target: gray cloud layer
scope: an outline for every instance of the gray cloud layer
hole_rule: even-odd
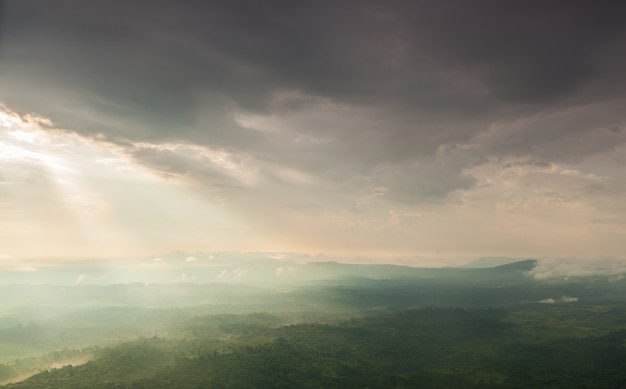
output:
[[[521,158],[532,164],[579,163],[589,156],[609,151],[625,143],[624,69],[626,65],[626,8],[621,2],[555,1],[502,2],[498,1],[205,1],[13,1],[5,2],[0,70],[0,99],[18,110],[34,111],[52,118],[57,124],[87,136],[103,135],[103,139],[118,145],[139,162],[164,173],[185,175],[220,188],[239,187],[243,181],[235,174],[224,174],[223,164],[213,168],[214,160],[177,152],[167,147],[144,147],[140,143],[196,145],[227,154],[235,169],[254,167],[266,182],[291,184],[317,178],[319,191],[324,192],[322,182],[334,182],[356,195],[381,186],[390,200],[416,204],[444,198],[452,191],[472,188],[477,182],[465,170],[489,161]],[[330,203],[338,196],[326,194]]]

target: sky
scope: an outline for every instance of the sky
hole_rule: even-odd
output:
[[[557,1],[356,0],[276,1],[125,0],[89,1],[0,0],[0,262],[18,262],[24,258],[113,258],[156,255],[178,251],[209,253],[221,251],[298,253],[346,258],[374,258],[393,263],[441,263],[484,256],[626,258],[626,7],[623,2]]]

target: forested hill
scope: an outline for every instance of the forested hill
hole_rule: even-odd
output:
[[[83,365],[45,371],[22,382],[6,386],[13,389],[66,388],[346,388],[575,388],[622,388],[626,383],[626,330],[611,332],[601,336],[577,338],[563,337],[536,339],[524,335],[524,328],[507,318],[507,312],[502,310],[472,310],[448,308],[426,308],[351,320],[336,324],[302,324],[272,328],[256,321],[254,316],[241,320],[239,325],[221,327],[220,333],[229,333],[230,343],[216,340],[216,328],[210,321],[194,320],[188,338],[174,341],[160,338],[144,338],[99,351],[93,360]]]
[[[626,279],[599,277],[546,280],[535,278],[537,262],[528,260],[487,268],[469,269],[418,269],[387,265],[351,265],[317,262],[282,271],[295,273],[291,282],[219,282],[137,283],[102,285],[18,285],[0,286],[0,382],[30,378],[7,386],[11,388],[285,388],[351,387],[388,388],[422,387],[447,388],[502,388],[553,387],[626,388],[626,332]],[[342,276],[323,278],[327,271]],[[297,278],[309,270],[307,277]]]

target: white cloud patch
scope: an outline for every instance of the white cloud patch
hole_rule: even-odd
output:
[[[234,277],[236,278],[241,278],[245,276],[250,270],[249,268],[243,267],[239,267],[233,270]]]
[[[542,280],[546,279],[559,278],[565,279],[581,277],[589,277],[593,276],[612,277],[626,274],[626,260],[610,258],[556,258],[552,259],[543,259],[538,261],[537,266],[530,271],[531,275],[536,278]]]
[[[275,275],[278,277],[283,277],[288,275],[294,272],[295,270],[296,269],[292,266],[282,266],[275,269]]]
[[[578,298],[576,297],[566,296],[562,296],[559,298],[548,298],[538,301],[538,303],[543,304],[551,304],[566,303],[570,303],[577,302]]]
[[[183,273],[174,281],[177,283],[186,283],[193,282],[195,281],[197,277],[193,275],[191,275],[191,276],[185,273]]]

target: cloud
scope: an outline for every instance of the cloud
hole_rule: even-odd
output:
[[[592,155],[603,152],[608,152],[626,141],[626,132],[622,131],[626,124],[622,113],[626,107],[626,99],[587,105],[571,106],[566,109],[556,110],[502,123],[495,122],[490,125],[488,130],[479,134],[469,142],[483,155],[525,157],[532,158],[535,162],[548,163],[554,162],[577,163]]]
[[[570,303],[577,302],[578,298],[577,297],[565,296],[561,296],[559,299],[549,298],[538,301],[538,303],[543,304],[549,304],[566,303]]]
[[[401,163],[389,164],[382,164],[376,168],[372,180],[385,188],[385,197],[398,201],[411,203],[442,199],[455,190],[467,190],[474,186],[476,179],[465,173],[463,163],[447,155],[438,155],[434,157],[418,159]]]
[[[232,109],[282,115],[307,110],[311,98],[341,103],[349,107],[381,107],[386,126],[376,130],[402,137],[418,148],[429,135],[435,147],[443,141],[459,141],[481,129],[471,122],[482,124],[506,102],[514,112],[524,108],[517,103],[550,102],[572,93],[594,95],[582,87],[597,82],[610,86],[617,75],[607,69],[595,70],[597,61],[612,67],[625,29],[617,16],[623,9],[618,5],[591,8],[569,4],[565,13],[555,4],[504,6],[492,1],[480,1],[470,6],[457,1],[442,5],[432,1],[373,3],[363,4],[349,1],[339,4],[322,1],[306,5],[262,4],[246,1],[223,4],[184,1],[155,7],[138,0],[85,6],[67,1],[51,4],[12,4],[7,11],[7,50],[15,50],[25,42],[41,48],[33,60],[9,63],[12,77],[29,89],[37,86],[26,78],[36,71],[48,84],[63,83],[65,90],[56,85],[61,101],[87,101],[99,119],[95,126],[78,125],[75,119],[45,110],[58,123],[86,131],[90,128],[124,138],[157,142],[179,140],[222,147],[250,148],[256,143],[267,144],[265,138],[238,125],[232,117]],[[452,131],[431,129],[452,116],[469,123]],[[194,125],[202,114],[209,118],[202,132]],[[291,97],[278,104],[275,98],[291,92]],[[123,121],[121,126],[110,123],[113,117]]]
[[[184,273],[177,278],[176,282],[181,283],[185,283],[189,282],[191,278],[188,275]]]
[[[250,268],[242,267],[238,267],[232,271],[236,279],[243,278],[250,270]]]
[[[252,161],[245,157],[228,152],[190,144],[154,144],[142,142],[133,144],[124,151],[137,162],[167,176],[168,175],[194,178],[207,184],[212,184],[218,186],[226,186],[236,184],[247,186],[254,186],[258,180],[257,169]]]
[[[587,277],[612,277],[626,274],[626,260],[610,258],[556,258],[554,259],[543,259],[537,262],[537,266],[530,271],[530,274],[537,279],[549,279]]]
[[[41,165],[63,167],[67,138],[99,149],[98,164],[130,177],[138,171],[158,176],[232,212],[231,220],[242,218],[240,237],[268,234],[271,242],[309,248],[329,242],[328,231],[347,242],[378,241],[379,247],[396,247],[401,243],[411,252],[431,243],[416,243],[414,234],[426,236],[446,222],[450,231],[466,223],[484,234],[497,233],[501,240],[525,250],[518,234],[526,227],[537,230],[562,218],[567,221],[557,231],[570,239],[592,230],[589,248],[610,247],[609,255],[622,251],[620,221],[626,213],[621,197],[626,179],[620,171],[626,156],[625,86],[626,8],[619,2],[593,7],[582,1],[503,4],[494,0],[440,2],[432,0],[269,2],[246,0],[222,2],[128,0],[88,3],[63,0],[52,2],[6,2],[2,17],[0,99],[14,110],[0,118],[7,130],[0,135],[0,163],[19,158]],[[83,196],[92,209],[108,211],[102,196]],[[37,142],[52,134],[62,134],[45,153]],[[528,244],[544,255],[548,244],[537,236]],[[82,161],[92,161],[89,153],[82,154]],[[46,176],[40,165],[35,175]],[[457,242],[467,240],[461,230]]]
[[[258,169],[275,164],[274,175],[289,185],[311,182],[321,176],[345,179],[361,174],[389,188],[389,198],[415,202],[444,197],[452,191],[471,189],[474,180],[463,172],[486,156],[527,155],[546,161],[576,161],[591,153],[606,150],[625,140],[622,134],[601,129],[623,127],[622,104],[607,102],[597,85],[612,86],[620,76],[612,71],[624,32],[619,5],[592,8],[569,4],[565,13],[555,4],[505,6],[493,1],[436,3],[432,1],[373,3],[344,2],[340,5],[324,1],[305,5],[263,4],[247,1],[224,4],[185,1],[153,7],[143,0],[85,6],[67,1],[36,5],[21,1],[7,7],[7,50],[14,53],[24,44],[40,48],[31,60],[10,56],[6,99],[17,106],[49,115],[59,125],[89,136],[103,134],[113,143],[131,142],[126,150],[138,162],[164,174],[182,174],[223,189],[235,182],[249,186],[258,183]],[[467,148],[461,162],[451,155],[433,157],[440,147],[480,143],[476,152]],[[56,93],[55,100],[43,95],[40,103],[32,97],[43,80]],[[78,107],[80,113],[67,111],[68,106]],[[16,79],[25,98],[18,97]]]
[[[39,270],[39,268],[37,267],[26,265],[22,265],[24,266],[5,266],[1,267],[2,271],[15,272],[35,272]]]
[[[289,275],[295,272],[295,268],[292,266],[282,266],[275,269],[275,275],[278,277],[284,277]]]

